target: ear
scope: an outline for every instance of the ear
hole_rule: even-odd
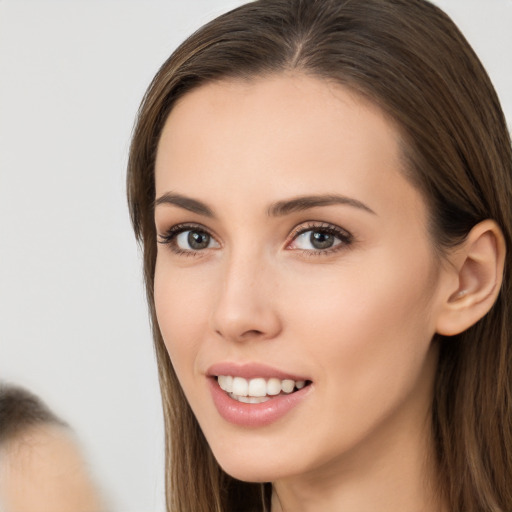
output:
[[[454,249],[448,257],[450,266],[448,271],[453,277],[449,282],[437,321],[436,330],[438,334],[449,336],[459,334],[473,325],[489,311],[497,299],[502,281],[506,249],[503,234],[496,222],[489,220],[485,220],[476,225],[470,232],[465,241]]]

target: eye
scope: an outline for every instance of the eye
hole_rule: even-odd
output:
[[[195,230],[188,230],[180,233],[175,237],[177,247],[183,250],[200,250],[208,248],[211,244],[213,240],[208,233]]]
[[[300,227],[296,230],[292,241],[288,246],[289,249],[295,249],[313,253],[327,253],[338,249],[350,244],[352,241],[352,235],[346,231],[336,226],[330,225],[310,225],[306,228]]]
[[[159,243],[167,245],[176,253],[180,254],[187,253],[191,255],[206,249],[217,248],[221,246],[209,232],[199,226],[183,225],[177,225],[172,227],[164,234],[159,235]]]

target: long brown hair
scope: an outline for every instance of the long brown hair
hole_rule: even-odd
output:
[[[403,136],[403,152],[409,178],[421,190],[430,207],[430,228],[438,252],[461,242],[476,223],[491,217],[503,230],[507,246],[512,248],[512,161],[511,142],[499,101],[485,70],[462,34],[445,13],[425,0],[259,0],[235,9],[207,24],[185,41],[162,66],[143,98],[133,136],[128,169],[128,196],[133,225],[144,252],[144,271],[158,361],[166,430],[166,486],[169,512],[222,512],[262,510],[269,506],[269,485],[242,483],[225,474],[217,464],[186,401],[167,354],[154,313],[153,286],[156,252],[156,238],[152,206],[155,198],[154,161],[161,130],[175,102],[186,93],[210,81],[232,78],[248,79],[293,70],[346,86],[374,102],[396,122]],[[507,252],[502,290],[493,308],[482,320],[462,334],[447,339],[439,337],[440,355],[433,404],[432,424],[441,489],[453,512],[512,511],[512,423],[510,314],[512,250]]]

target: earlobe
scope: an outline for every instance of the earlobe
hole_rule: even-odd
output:
[[[473,227],[465,241],[457,247],[449,257],[451,269],[455,274],[455,280],[451,279],[451,288],[447,292],[439,315],[437,319],[437,334],[449,336],[459,334],[473,325],[489,311],[497,299],[502,281],[506,249],[503,234],[496,222],[489,220],[485,220]]]

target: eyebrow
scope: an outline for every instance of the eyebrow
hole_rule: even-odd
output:
[[[306,210],[311,208],[334,205],[338,204],[351,206],[375,215],[375,213],[372,209],[362,202],[358,200],[341,195],[327,194],[329,195],[312,195],[302,196],[287,200],[279,201],[271,205],[268,211],[268,216],[283,216],[295,212]]]
[[[351,206],[375,215],[374,211],[361,201],[341,195],[326,194],[328,195],[313,195],[301,196],[294,198],[273,203],[267,210],[268,215],[272,217],[278,217],[313,208],[334,205],[338,204]],[[153,208],[165,204],[174,205],[197,214],[212,218],[215,217],[214,211],[206,204],[198,200],[179,194],[167,192],[154,201]]]
[[[160,205],[165,204],[174,205],[200,215],[208,217],[214,217],[214,211],[204,203],[195,199],[175,193],[167,192],[154,201],[153,208],[155,208]]]

